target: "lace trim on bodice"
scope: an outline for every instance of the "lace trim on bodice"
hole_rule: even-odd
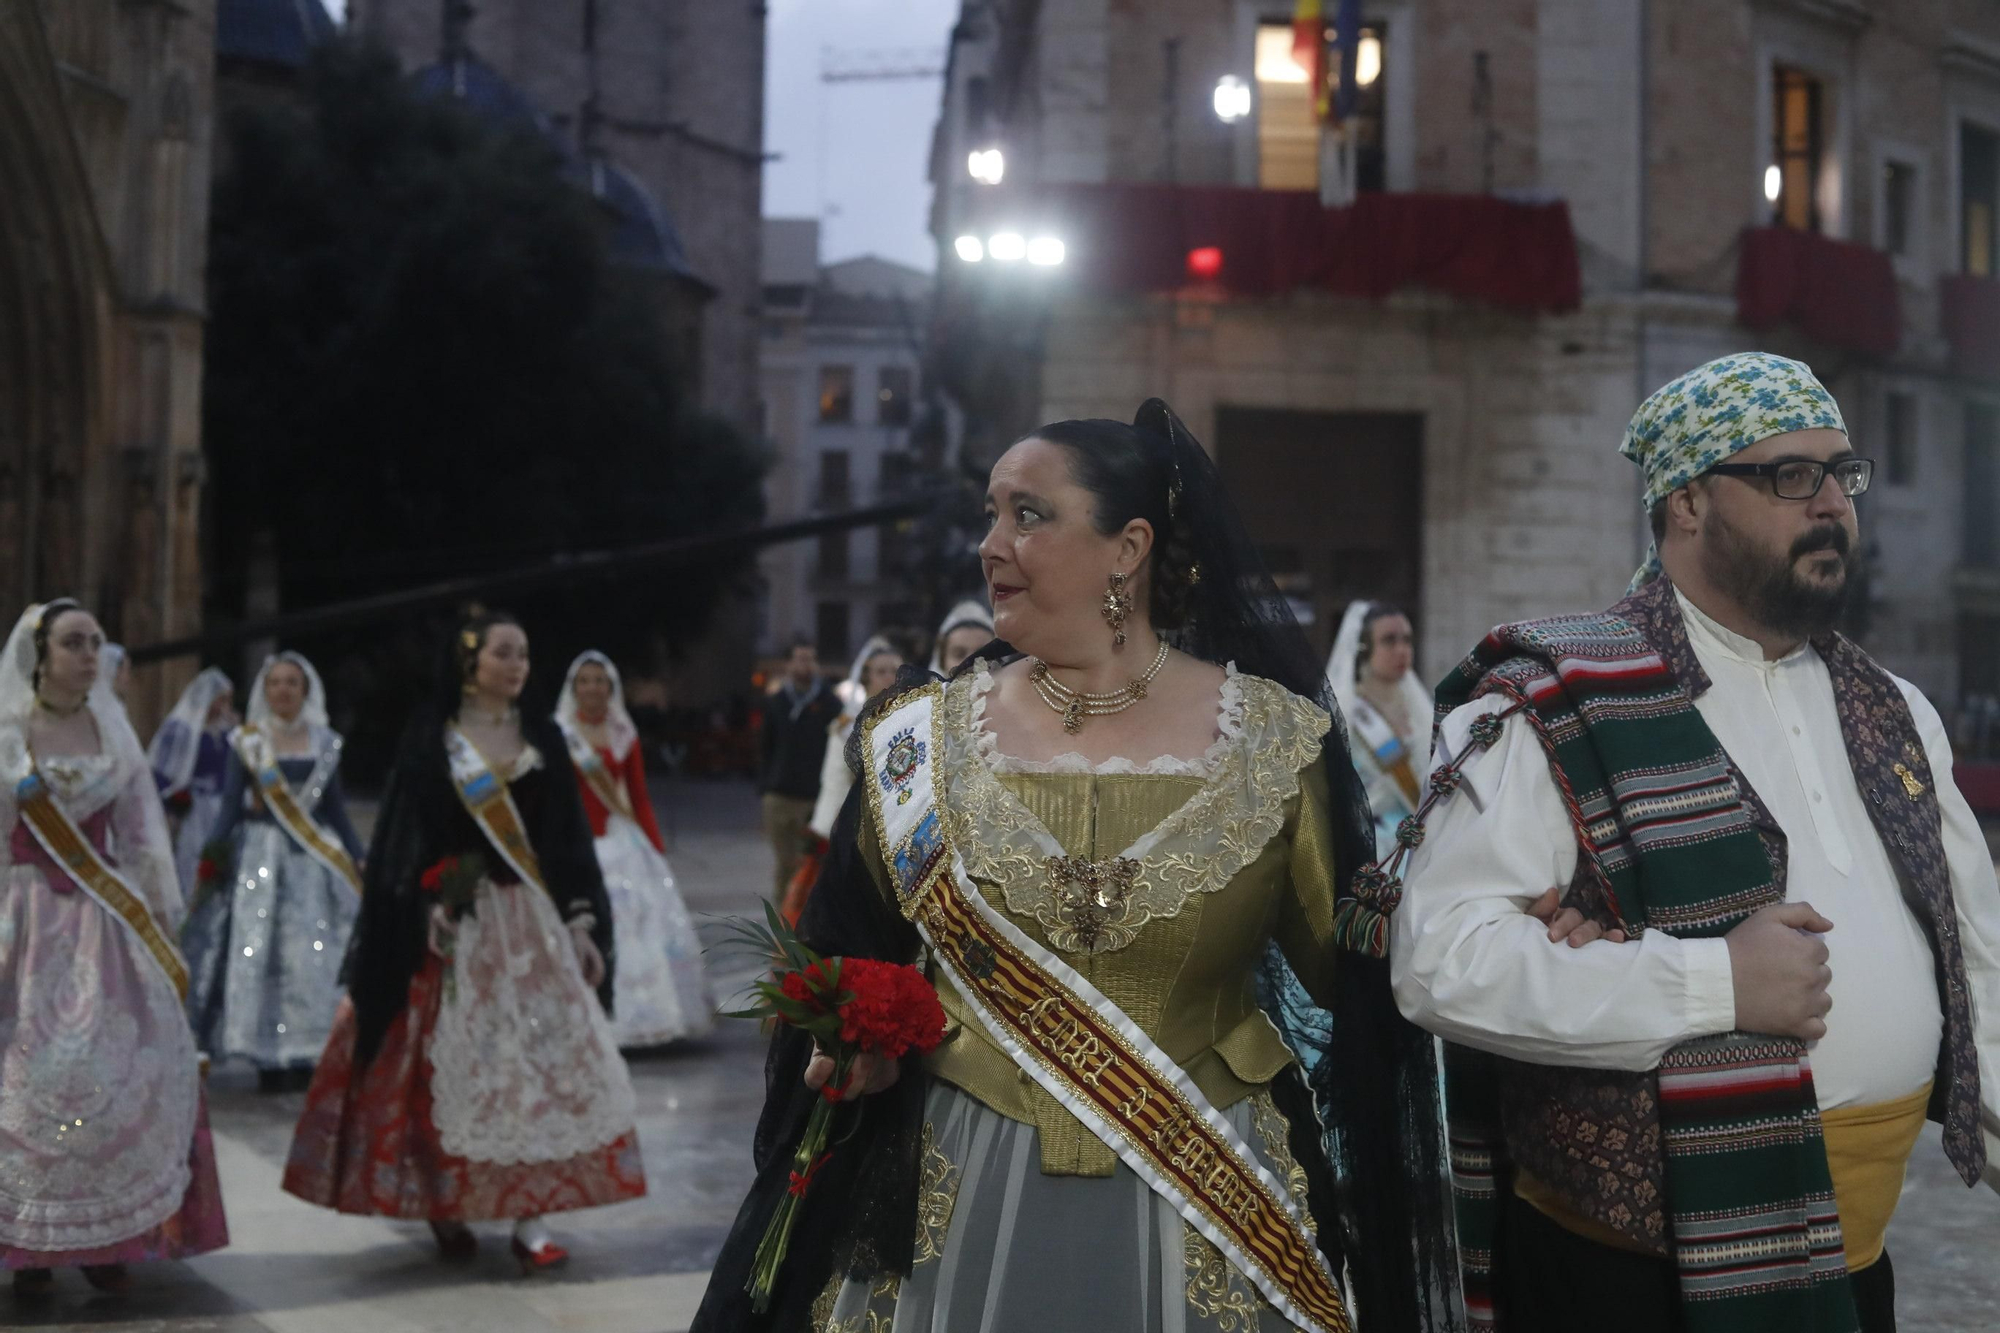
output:
[[[36,756],[35,766],[66,813],[79,822],[89,818],[114,800],[125,783],[116,754],[99,753],[83,755]]]
[[[1216,739],[1201,757],[1192,759],[1173,755],[1160,755],[1142,763],[1120,756],[1094,762],[1078,752],[1065,752],[1046,760],[1030,760],[1001,752],[998,738],[987,725],[986,706],[996,679],[983,659],[973,676],[971,722],[981,759],[997,773],[1016,774],[1167,776],[1202,779],[1218,773],[1230,746],[1241,733],[1243,714],[1242,679],[1233,662],[1227,665],[1219,696]]]
[[[1053,863],[1067,852],[1023,803],[1000,782],[986,754],[992,749],[974,714],[983,694],[975,674],[948,684],[941,707],[943,813],[970,875],[999,889],[1009,910],[1039,920],[1055,949],[1096,954],[1123,949],[1149,920],[1176,916],[1191,897],[1225,888],[1283,828],[1286,805],[1299,790],[1301,770],[1317,759],[1331,722],[1327,713],[1272,682],[1231,672],[1222,711],[1224,733],[1211,749],[1200,787],[1186,802],[1114,859],[1136,863],[1113,891],[1094,890],[1079,896],[1077,884],[1058,879]]]

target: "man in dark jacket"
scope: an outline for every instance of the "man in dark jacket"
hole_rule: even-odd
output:
[[[802,638],[791,645],[785,677],[763,701],[762,750],[760,768],[764,828],[776,859],[775,897],[781,899],[802,858],[806,830],[818,792],[821,769],[830,728],[840,715],[840,700],[820,673],[815,647]]]

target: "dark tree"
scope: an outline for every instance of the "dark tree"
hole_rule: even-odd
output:
[[[677,383],[647,277],[607,262],[600,205],[565,179],[562,155],[531,126],[509,128],[413,91],[382,52],[339,41],[322,49],[297,106],[263,106],[238,115],[229,128],[228,167],[214,194],[205,411],[211,474],[211,621],[242,617],[260,549],[274,554],[280,606],[288,612],[460,576],[534,567],[567,555],[744,526],[761,518],[760,457],[730,426],[697,414]],[[543,704],[569,652],[589,644],[645,666],[698,633],[743,563],[579,584],[513,606],[532,630]],[[405,620],[298,646],[321,657],[363,768],[388,745],[430,664],[441,623]]]

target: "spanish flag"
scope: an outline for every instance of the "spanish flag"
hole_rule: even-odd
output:
[[[1295,0],[1293,19],[1293,60],[1306,72],[1308,85],[1312,89],[1316,116],[1323,121],[1329,112],[1328,89],[1324,60],[1326,48],[1326,23],[1322,0]]]

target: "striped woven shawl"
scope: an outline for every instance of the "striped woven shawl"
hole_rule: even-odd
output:
[[[1681,938],[1717,937],[1782,894],[1721,747],[1658,652],[1616,611],[1505,627],[1488,636],[1437,689],[1439,716],[1470,700],[1498,693],[1538,732],[1569,810],[1586,871],[1579,884],[1603,901],[1586,905],[1631,931],[1662,930]],[[1687,1329],[1692,1333],[1783,1330],[1793,1333],[1855,1333],[1857,1326],[1808,1060],[1799,1041],[1733,1031],[1676,1046],[1657,1073],[1668,1216]],[[1468,1302],[1477,1325],[1491,1312],[1491,1246],[1499,1195],[1491,1187],[1458,1191]],[[1455,1159],[1505,1161],[1497,1133],[1485,1143],[1476,1113],[1452,1128]],[[1490,1100],[1490,1090],[1467,1086],[1459,1103],[1469,1111]],[[1470,1062],[1453,1075],[1480,1077]]]

